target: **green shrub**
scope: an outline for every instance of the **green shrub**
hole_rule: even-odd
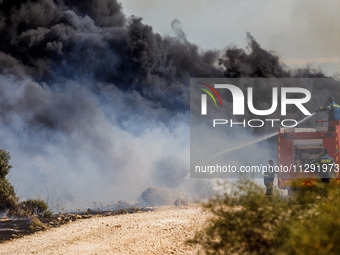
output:
[[[17,200],[13,186],[10,184],[8,180],[4,178],[0,178],[0,211],[11,211],[15,210],[17,204]]]
[[[11,158],[10,154],[5,151],[7,150],[1,149],[0,150],[0,211],[4,211],[9,213],[11,214],[15,214],[17,207],[18,198],[16,197],[15,192],[13,187],[10,183],[6,178],[9,172],[12,167],[9,163],[10,158]]]
[[[49,219],[53,218],[53,213],[49,210],[45,211],[42,215],[42,217]]]
[[[14,216],[27,216],[35,214],[41,214],[45,212],[48,208],[47,204],[43,201],[39,200],[29,200],[22,202],[18,205],[18,199],[16,196],[14,188],[6,178],[10,171],[12,167],[9,163],[9,161],[11,158],[10,154],[4,149],[0,149],[0,212],[4,211]]]
[[[48,207],[48,205],[42,200],[38,200],[34,199],[36,200],[28,200],[24,201],[19,204],[20,208],[21,208],[26,211],[31,215],[38,214],[42,214],[47,211]]]
[[[277,194],[271,197],[267,197],[261,187],[249,181],[239,181],[234,184],[225,184],[224,195],[217,195],[204,204],[204,208],[212,212],[212,217],[201,231],[196,232],[195,237],[187,242],[201,245],[207,254],[340,254],[340,246],[336,244],[340,243],[340,187],[320,186],[299,190],[289,199],[283,198]]]
[[[301,210],[300,214],[291,219],[288,226],[287,237],[282,245],[282,250],[287,254],[340,254],[340,187],[333,187],[335,186],[326,187],[320,186],[316,188],[308,191],[303,194],[304,201],[308,200],[308,206],[300,202],[305,208]],[[301,202],[301,192],[296,195]],[[310,197],[314,197],[314,201],[310,201]]]
[[[11,158],[10,154],[4,149],[0,149],[0,178],[5,178],[8,174],[10,170],[12,167],[9,163],[9,161]]]

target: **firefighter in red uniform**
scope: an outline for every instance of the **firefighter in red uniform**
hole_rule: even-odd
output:
[[[269,164],[268,171],[264,173],[264,184],[266,187],[266,194],[267,196],[271,196],[273,192],[274,175],[274,171],[273,166],[274,168],[274,162],[273,160],[269,160],[268,163]]]

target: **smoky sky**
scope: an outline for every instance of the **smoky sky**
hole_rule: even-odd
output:
[[[169,26],[174,17],[181,21],[187,37],[190,41],[198,43],[204,48],[215,48],[220,49],[230,44],[246,46],[244,36],[245,31],[250,31],[264,48],[274,50],[280,55],[286,64],[302,66],[308,63],[316,68],[321,68],[328,74],[337,73],[339,68],[339,56],[340,52],[339,35],[339,25],[340,19],[338,13],[340,2],[332,0],[303,0],[299,1],[287,0],[270,1],[266,0],[250,1],[216,0],[212,2],[207,0],[188,0],[184,2],[178,0],[166,1],[144,0],[137,1],[131,0],[124,0],[123,5],[125,13],[141,15],[147,24],[152,24],[155,30],[161,33],[171,33]],[[201,17],[207,17],[203,23]]]
[[[36,196],[47,200],[50,204],[65,203],[69,206],[89,206],[92,202],[102,200],[106,203],[122,199],[135,199],[149,184],[172,188],[183,188],[183,183],[191,190],[198,186],[196,181],[188,182],[185,178],[189,165],[189,77],[215,78],[260,77],[270,78],[305,77],[325,77],[322,73],[310,69],[290,70],[282,64],[276,54],[262,48],[250,34],[246,34],[249,44],[248,49],[231,47],[224,51],[205,50],[188,41],[178,20],[174,20],[171,25],[176,37],[162,36],[154,32],[152,27],[143,23],[142,19],[134,16],[128,17],[123,13],[121,4],[114,0],[63,1],[59,0],[1,0],[0,5],[0,129],[1,146],[11,152],[13,168],[10,179],[16,188],[19,196]],[[264,108],[271,103],[270,97],[258,97]],[[337,94],[336,84],[330,90]],[[316,99],[320,104],[324,98]]]

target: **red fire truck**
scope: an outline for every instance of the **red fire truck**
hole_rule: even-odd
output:
[[[334,159],[335,163],[334,172],[331,174],[336,178],[332,178],[331,183],[340,184],[340,173],[335,168],[340,165],[339,156],[339,146],[340,141],[339,137],[340,133],[340,121],[323,121],[317,120],[315,128],[280,128],[278,138],[278,165],[279,169],[278,178],[278,187],[282,189],[287,189],[290,194],[292,186],[292,180],[299,180],[294,182],[294,185],[302,186],[313,186],[319,181],[319,172],[316,167],[316,163],[318,159],[322,154],[323,148],[328,148],[328,155]]]

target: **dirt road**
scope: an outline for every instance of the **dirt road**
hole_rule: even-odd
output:
[[[188,246],[183,243],[187,238],[192,237],[195,230],[202,225],[208,216],[208,212],[203,212],[199,207],[181,208],[168,207],[149,212],[87,219],[81,220],[56,228],[41,232],[15,240],[0,244],[0,255],[11,254],[74,254],[166,254],[197,254],[198,247]]]

